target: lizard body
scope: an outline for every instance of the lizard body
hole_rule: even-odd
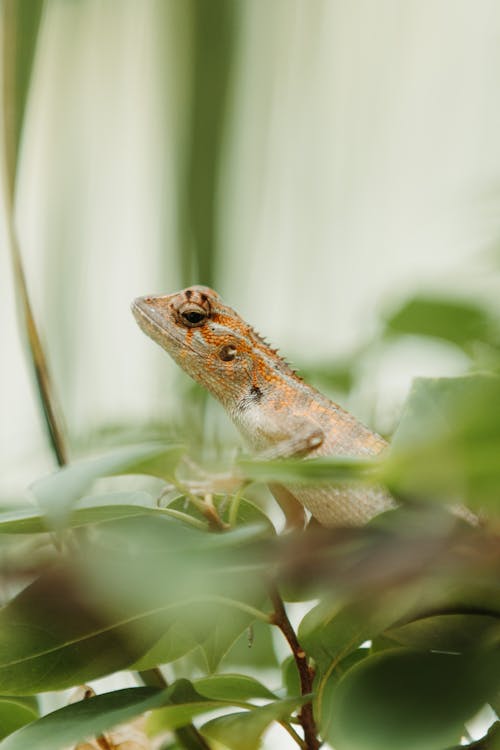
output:
[[[348,456],[366,456],[378,454],[387,446],[386,441],[311,386],[305,383],[265,340],[231,308],[225,305],[218,294],[208,287],[194,286],[171,295],[142,297],[133,302],[132,309],[138,323],[144,332],[165,349],[182,368],[221,402],[252,450],[266,457],[343,455]],[[275,485],[271,488],[282,508],[297,520],[301,516],[293,510],[292,503],[297,500],[322,524],[327,526],[361,525],[377,514],[395,506],[393,500],[381,489],[358,485],[306,486],[295,485],[283,487]]]

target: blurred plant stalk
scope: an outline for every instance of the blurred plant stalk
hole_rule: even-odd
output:
[[[1,177],[7,239],[12,262],[16,298],[22,331],[28,342],[28,350],[36,381],[38,393],[52,449],[60,467],[68,462],[68,451],[62,417],[51,380],[46,357],[30,300],[15,223],[16,178],[24,116],[37,35],[43,8],[43,0],[5,0],[2,4],[2,75],[3,131]]]

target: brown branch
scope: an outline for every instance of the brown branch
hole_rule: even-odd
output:
[[[300,678],[302,696],[312,693],[313,687],[314,672],[308,663],[307,656],[300,644],[286,612],[283,601],[276,587],[272,583],[269,588],[269,593],[274,609],[269,621],[279,628],[289,644],[295,660]],[[312,702],[307,702],[302,706],[298,717],[304,733],[305,750],[317,750],[322,745],[318,738],[313,712]]]
[[[105,735],[101,735],[97,737],[96,738],[96,742],[98,746],[101,750],[113,750],[113,747],[108,740]]]

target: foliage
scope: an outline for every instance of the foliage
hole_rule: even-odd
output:
[[[149,733],[176,730],[195,719],[205,740],[236,748],[258,747],[262,733],[274,719],[292,726],[303,699],[294,661],[286,657],[271,683],[257,679],[263,665],[276,665],[276,654],[254,661],[253,646],[238,654],[234,645],[256,621],[271,630],[270,580],[277,584],[284,597],[303,602],[307,609],[298,628],[298,640],[315,667],[313,703],[320,734],[336,748],[445,748],[459,742],[465,722],[494,697],[500,686],[500,624],[498,518],[500,404],[500,378],[494,373],[416,382],[388,456],[373,462],[329,458],[321,461],[239,462],[250,475],[290,482],[383,481],[392,486],[402,505],[362,529],[310,530],[300,535],[277,535],[266,513],[251,502],[247,489],[215,497],[213,506],[185,490],[162,508],[149,491],[90,492],[98,476],[120,472],[122,485],[132,473],[164,477],[182,488],[176,473],[183,460],[179,445],[144,444],[74,463],[33,484],[34,506],[0,513],[0,532],[8,548],[17,540],[57,547],[50,559],[36,564],[29,583],[0,612],[0,692],[20,708],[28,695],[70,687],[122,669],[148,669],[169,663],[176,678],[170,687],[126,690],[90,699],[88,709],[76,703],[32,722],[31,709],[17,710],[16,721],[32,723],[9,736],[0,747],[46,746],[61,747],[107,729],[115,722],[150,709]],[[486,509],[489,521],[474,527],[454,518],[442,504],[451,502]],[[17,570],[10,566],[5,575],[15,583]],[[222,524],[213,526],[214,513]]]

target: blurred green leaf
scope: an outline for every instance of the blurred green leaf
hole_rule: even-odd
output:
[[[186,526],[166,516],[145,517],[125,519],[96,526],[90,543],[82,542],[78,555],[72,558],[89,585],[108,606],[120,612],[150,610],[164,607],[181,606],[197,601],[213,600],[215,613],[219,606],[229,606],[234,599],[236,605],[263,592],[260,574],[266,567],[266,559],[260,559],[261,547],[261,528],[244,527],[223,533],[210,533]],[[206,622],[194,618],[193,626],[206,633]]]
[[[278,721],[287,719],[295,708],[304,702],[304,698],[292,698],[271,703],[249,711],[235,713],[219,717],[210,721],[201,727],[201,733],[209,739],[213,740],[232,750],[255,750],[259,747],[262,734],[273,721]]]
[[[281,666],[283,685],[286,691],[287,696],[300,695],[301,689],[300,677],[294,656],[290,654],[283,662]]]
[[[251,528],[243,528],[221,535],[202,533],[172,520],[159,511],[159,517],[134,517],[95,526],[90,540],[82,539],[78,548],[73,550],[70,563],[79,573],[68,578],[54,572],[47,573],[26,589],[0,612],[0,690],[22,694],[64,687],[133,665],[163,637],[162,649],[172,648],[170,653],[161,652],[162,660],[176,658],[197,643],[202,645],[214,664],[234,639],[256,616],[267,617],[254,608],[266,597],[258,573],[261,564],[250,547],[254,539]],[[166,634],[171,626],[184,629],[183,644],[171,642],[176,631]]]
[[[357,650],[365,640],[373,638],[399,619],[408,609],[408,600],[403,596],[400,601],[397,596],[382,598],[379,594],[377,602],[367,599],[342,606],[340,603],[332,603],[325,599],[307,613],[299,625],[298,636],[301,644],[308,654],[314,658],[321,672],[326,673],[350,652]]]
[[[186,526],[167,517],[142,517],[114,522],[95,527],[89,547],[84,544],[75,562],[97,602],[101,602],[111,620],[120,619],[127,613],[133,629],[142,630],[142,620],[152,611],[162,623],[161,641],[151,645],[152,651],[141,656],[140,667],[153,666],[151,659],[164,663],[190,651],[195,644],[200,646],[209,670],[214,670],[235,640],[257,617],[267,621],[267,615],[260,609],[267,596],[261,573],[267,568],[261,552],[262,527],[241,527],[223,534],[210,533]],[[183,636],[179,642],[175,635],[181,631]]]
[[[415,620],[411,622],[385,631],[386,638],[401,645],[417,649],[454,652],[462,653],[467,651],[474,650],[482,646],[494,644],[495,638],[500,644],[500,613],[498,617],[475,614],[439,614]]]
[[[487,503],[492,510],[499,508],[500,462],[500,377],[485,374],[457,378],[417,379],[414,383],[403,413],[400,424],[393,438],[392,447],[384,472],[386,481],[397,494],[447,502],[465,502],[477,507]]]
[[[225,700],[246,701],[253,698],[276,699],[277,696],[255,678],[241,674],[219,674],[196,680],[193,683],[196,690],[201,694],[208,698],[218,700]]]
[[[257,620],[242,632],[222,659],[222,669],[245,669],[252,670],[256,668],[270,669],[278,666],[279,662],[276,655],[270,624]]]
[[[328,737],[330,733],[332,717],[331,707],[335,697],[335,691],[340,680],[347,671],[367,657],[370,653],[369,648],[358,648],[333,665],[331,670],[321,679],[318,692],[314,702],[314,710],[321,737]]]
[[[317,483],[342,482],[353,480],[360,481],[376,481],[378,466],[376,459],[360,459],[355,457],[329,456],[304,460],[296,459],[263,460],[259,459],[239,459],[238,465],[246,477],[260,482],[302,483],[313,482]]]
[[[209,636],[199,644],[206,662],[208,671],[212,673],[216,671],[220,663],[238,637],[245,632],[255,619],[248,613],[219,605],[216,612],[212,614],[210,619],[211,625]],[[265,600],[265,596],[261,595],[252,600],[255,605],[261,608]]]
[[[393,649],[371,655],[350,669],[332,692],[328,740],[338,750],[414,750],[439,750],[459,740],[464,722],[474,715],[499,685],[500,654],[492,652],[479,652],[466,656],[413,651],[408,649]]]
[[[136,615],[136,619],[141,619],[141,629],[130,631],[130,618],[106,618],[104,613],[97,611],[94,603],[85,596],[74,579],[61,571],[52,570],[46,573],[25,589],[0,611],[0,691],[14,695],[28,695],[43,691],[61,689],[85,682],[129,666],[161,636],[163,624],[156,613],[149,612]]]
[[[80,508],[72,511],[66,525],[70,528],[76,528],[90,524],[94,524],[124,518],[151,514],[159,516],[165,515],[165,510],[145,505],[147,501],[152,504],[152,496],[142,492],[119,493],[122,504],[114,503],[110,505],[106,504]],[[0,534],[34,534],[51,531],[44,516],[30,508],[21,508],[0,514]],[[103,495],[102,500],[107,499],[107,495]]]
[[[7,165],[11,194],[14,194],[15,177],[27,98],[30,82],[32,65],[43,6],[43,0],[4,0],[2,25],[4,25],[3,61],[4,77],[4,107]]]
[[[0,696],[0,740],[27,724],[38,718],[38,708],[36,700],[32,697],[10,696]]]
[[[171,690],[159,690],[144,687],[119,690],[96,696],[71,704],[44,716],[19,730],[0,743],[0,750],[26,750],[30,748],[38,750],[61,750],[89,737],[102,734],[105,730],[131,719],[168,701]]]
[[[498,345],[500,341],[498,324],[494,321],[489,313],[481,306],[466,300],[421,296],[417,296],[405,302],[385,323],[387,335],[404,335],[408,334],[439,338],[450,342],[466,350],[470,350],[470,344],[477,340],[484,341]]]
[[[180,458],[183,448],[177,445],[146,444],[121,448],[111,453],[71,464],[33,483],[31,489],[42,510],[51,524],[57,527],[64,523],[72,507],[90,488],[97,478],[117,474],[147,474],[165,479],[171,476]]]
[[[154,668],[155,666],[172,662],[190,652],[200,644],[187,627],[185,626],[185,616],[165,623],[163,629],[161,636],[147,652],[141,656],[139,660],[129,667],[135,671],[141,671]]]
[[[321,390],[328,391],[338,391],[344,393],[348,393],[353,387],[357,362],[356,357],[340,362],[336,362],[321,364],[309,364],[298,368],[299,375],[307,382],[312,384]]]

